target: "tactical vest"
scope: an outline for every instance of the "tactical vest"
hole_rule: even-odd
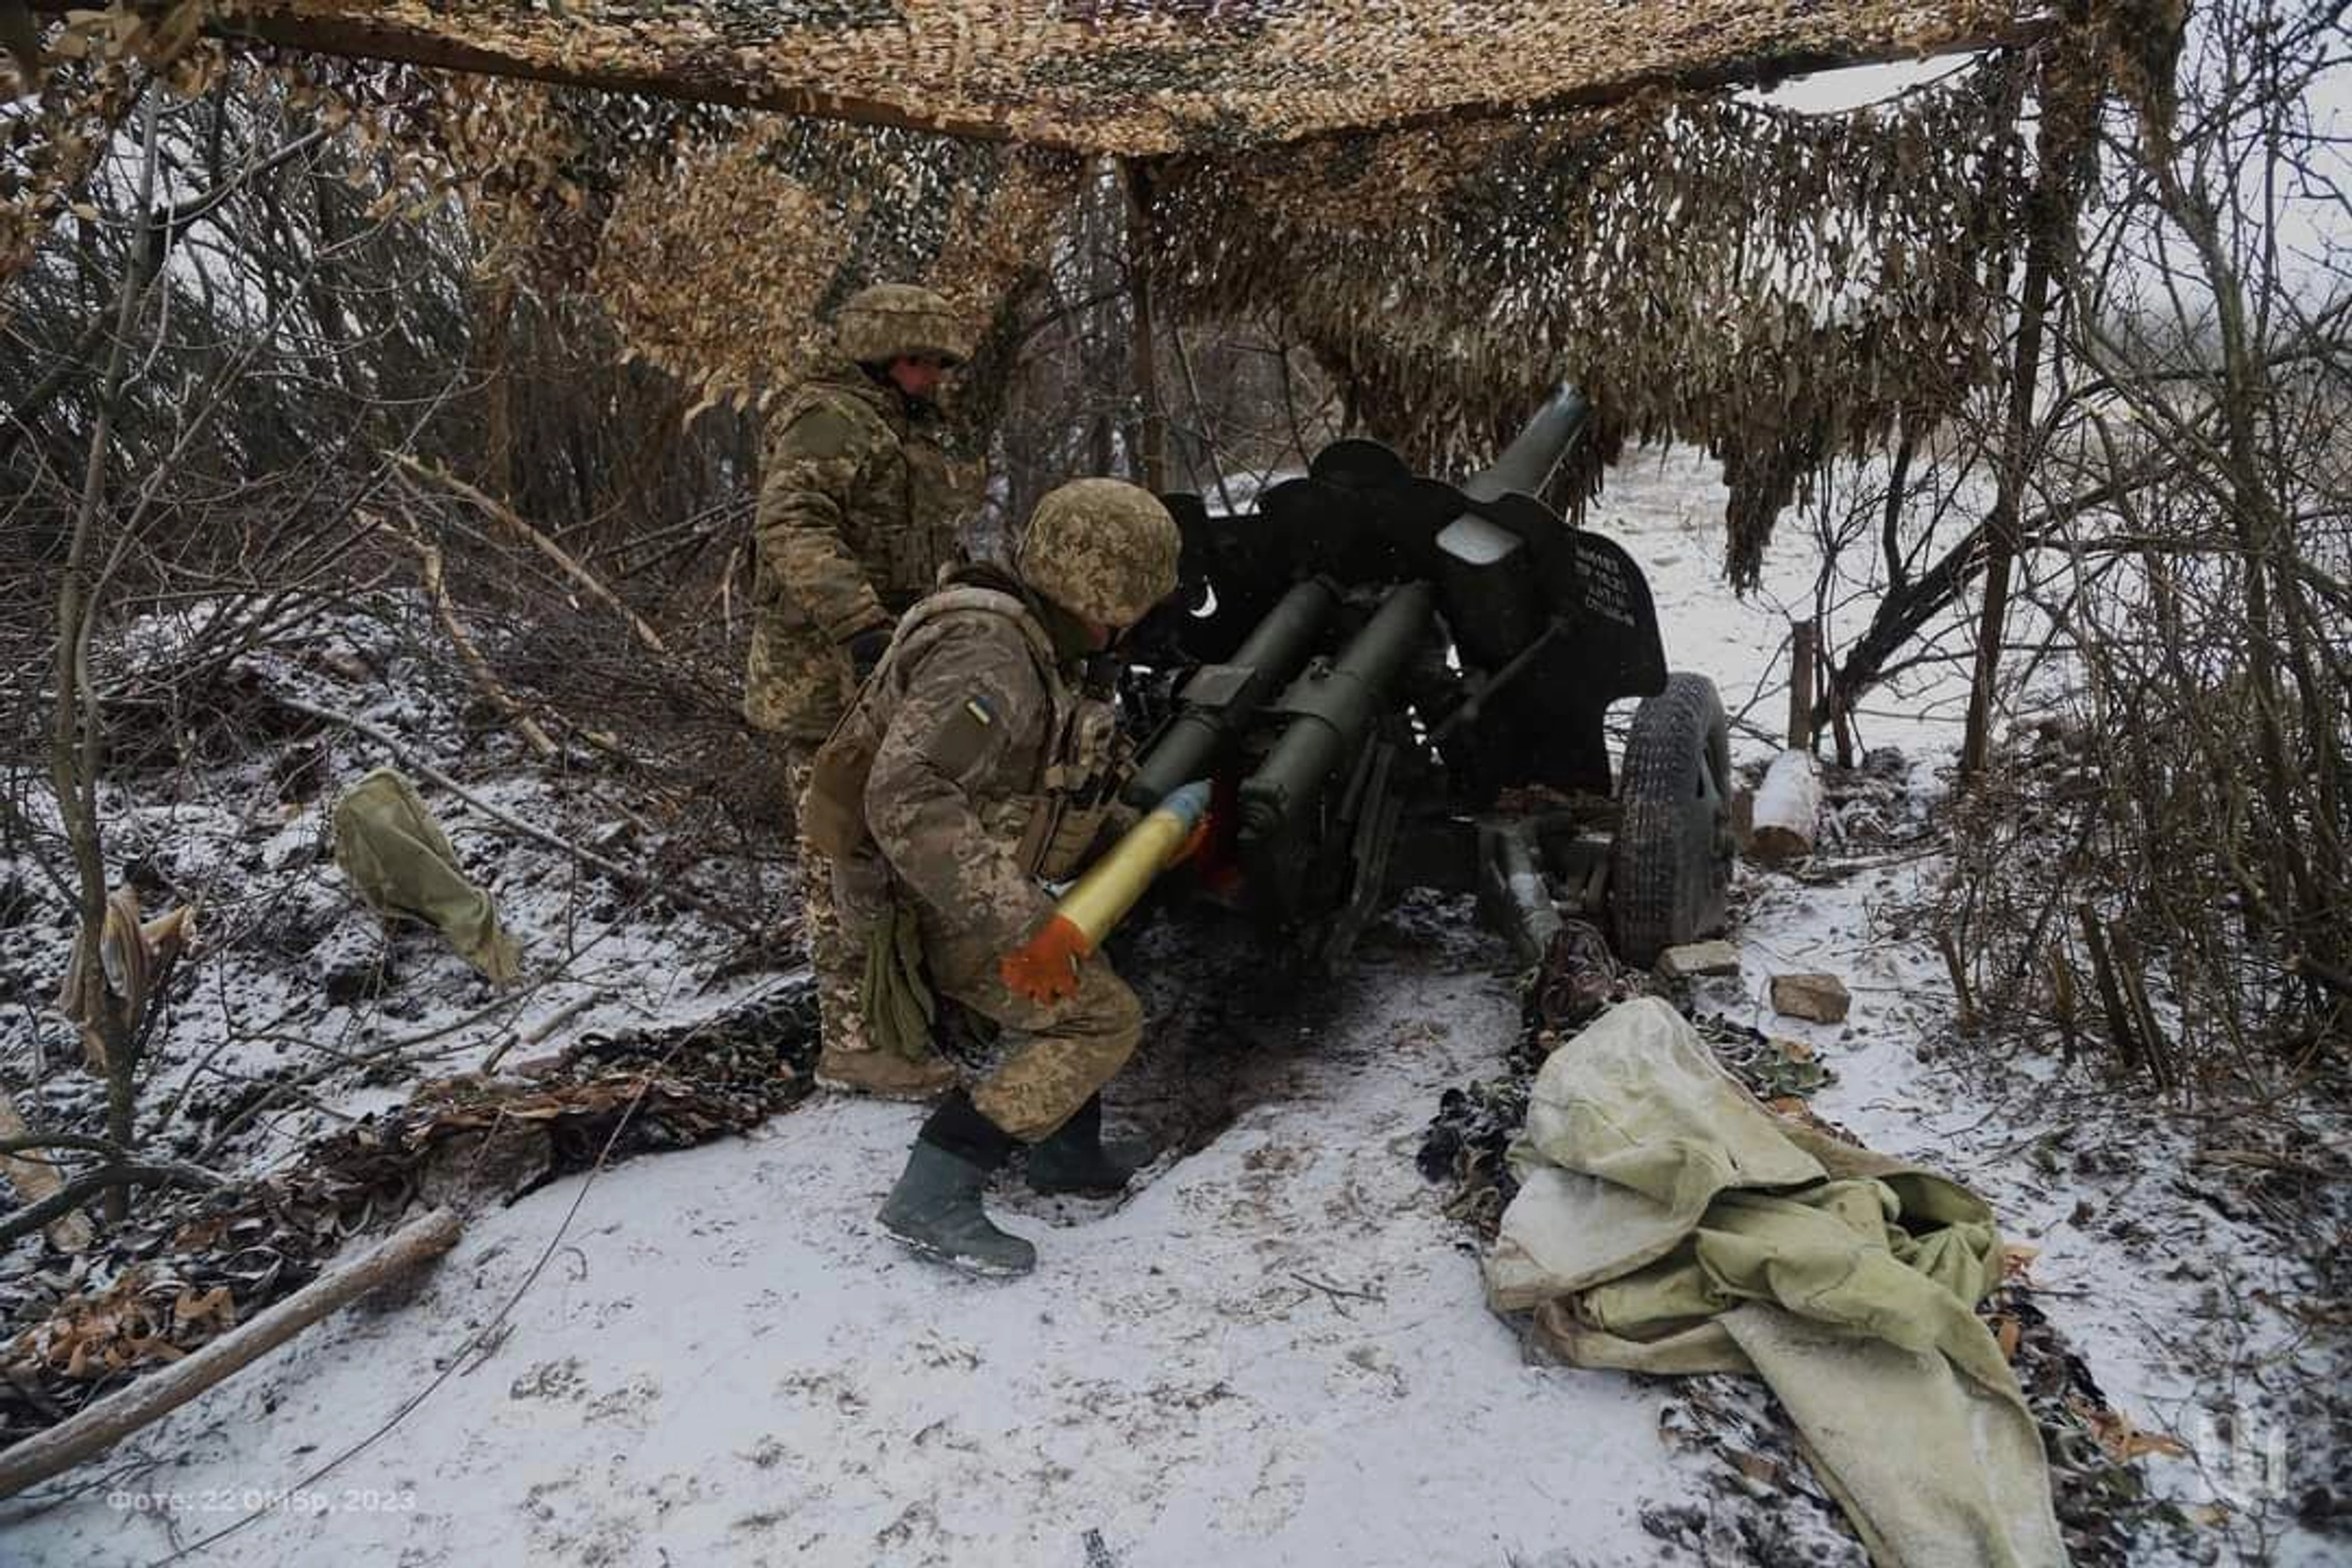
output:
[[[921,629],[947,614],[979,612],[1011,620],[1020,629],[1049,702],[1048,731],[1033,775],[1022,791],[976,797],[976,811],[991,839],[1012,846],[1010,852],[1023,873],[1055,883],[1075,874],[1115,805],[1119,753],[1116,716],[1110,705],[1073,690],[1063,675],[1049,636],[1027,605],[1012,593],[951,579],[950,584],[922,600],[901,618],[888,649],[814,759],[809,790],[803,806],[803,832],[808,842],[830,859],[845,862],[865,849],[871,840],[864,808],[865,791],[889,718],[883,700],[899,655]]]
[[[876,470],[863,476],[875,488],[849,498],[840,524],[843,543],[861,564],[886,608],[896,613],[930,590],[943,570],[951,570],[965,558],[956,530],[961,516],[977,506],[978,468],[949,455],[936,423],[904,412],[888,414],[844,376],[808,380],[797,387],[773,418],[772,429],[784,429],[809,409],[852,400],[888,431],[889,441]]]

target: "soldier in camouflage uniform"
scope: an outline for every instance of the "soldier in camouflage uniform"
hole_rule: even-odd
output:
[[[999,1030],[1000,1063],[969,1089],[956,1089],[929,1119],[879,1219],[912,1247],[977,1272],[1021,1273],[1035,1266],[1033,1246],[993,1226],[979,1201],[989,1174],[1025,1144],[1030,1182],[1043,1191],[1117,1191],[1138,1164],[1102,1146],[1099,1090],[1134,1052],[1143,1021],[1137,999],[1099,954],[1072,962],[1065,975],[1029,976],[1006,964],[1055,914],[1043,883],[1070,877],[1122,820],[1116,802],[1126,763],[1110,705],[1081,690],[1080,667],[1175,587],[1179,534],[1166,509],[1145,491],[1113,479],[1081,479],[1057,489],[1042,502],[1019,544],[1014,572],[968,567],[906,616],[876,677],[819,766],[820,808],[861,817],[865,846],[836,862],[838,895],[853,929],[870,929],[876,908],[912,916],[930,989]],[[871,751],[861,790],[835,770],[842,747],[863,734]]]
[[[833,322],[838,362],[798,385],[772,418],[756,521],[757,565],[744,710],[751,722],[783,738],[787,790],[797,814],[807,787],[811,759],[890,637],[897,616],[933,586],[940,570],[962,560],[956,524],[978,500],[978,474],[948,457],[933,398],[943,374],[970,355],[971,334],[947,301],[927,288],[888,283],[862,289],[844,302]],[[802,839],[804,912],[822,1018],[820,1082],[896,1097],[927,1099],[955,1081],[952,1069],[933,1053],[914,1059],[869,1047],[857,1004],[856,958],[839,933],[829,876]]]

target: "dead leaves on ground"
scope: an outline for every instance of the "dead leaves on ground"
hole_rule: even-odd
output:
[[[11,1344],[8,1359],[12,1365],[30,1361],[74,1381],[99,1379],[139,1366],[177,1360],[196,1348],[235,1326],[239,1317],[230,1291],[224,1284],[200,1291],[176,1279],[134,1268],[96,1297],[76,1299],[58,1314],[25,1331]]]
[[[2121,1463],[2131,1463],[2148,1456],[2188,1458],[2190,1451],[2185,1444],[2171,1435],[2143,1430],[2126,1415],[2111,1408],[2095,1406],[2077,1396],[2068,1402],[2110,1457]]]

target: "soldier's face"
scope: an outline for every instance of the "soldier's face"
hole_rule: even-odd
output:
[[[888,366],[888,373],[892,380],[906,396],[927,401],[936,400],[937,390],[947,373],[948,366],[941,356],[933,355],[895,356]]]

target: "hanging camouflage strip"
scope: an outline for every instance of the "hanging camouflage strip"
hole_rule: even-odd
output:
[[[917,280],[949,297],[975,322],[999,319],[1023,275],[1044,263],[1046,241],[1072,197],[1083,165],[1073,155],[892,130],[748,116],[742,129],[715,139],[698,126],[683,132],[664,158],[640,163],[619,191],[587,286],[613,315],[631,349],[695,386],[703,402],[754,400],[790,382],[823,352],[822,324],[848,294],[875,280]]]
[[[1815,462],[1883,431],[1905,407],[1932,415],[1994,372],[1999,313],[2030,175],[2017,126],[2030,60],[2001,56],[1940,86],[1866,114],[1807,117],[1722,99],[1665,99],[1433,129],[1324,137],[1259,160],[1170,159],[1154,164],[1154,221],[1162,298],[1198,316],[1272,311],[1351,383],[1367,426],[1438,470],[1491,450],[1562,376],[1585,388],[1611,437],[1702,441],[1724,458],[1734,493],[1730,562],[1736,580],[1752,581],[1772,519]]]
[[[458,195],[485,246],[483,270],[509,272],[537,287],[590,295],[609,313],[629,351],[676,377],[697,394],[696,407],[752,403],[797,378],[823,350],[822,323],[841,299],[875,280],[917,280],[949,297],[977,322],[1001,318],[1020,281],[1041,265],[1058,214],[1069,209],[1084,161],[1067,152],[910,130],[799,118],[310,55],[272,54],[266,64],[293,102],[349,126],[365,147],[391,160],[415,201]],[[982,366],[1002,343],[982,343]]]
[[[162,70],[178,96],[194,96],[208,88],[220,62],[212,51],[190,49],[204,14],[201,5],[186,0],[176,6],[88,11],[51,33],[41,44],[33,82],[25,80],[28,59],[0,52],[0,284],[26,264],[51,227],[74,205],[78,193],[136,100],[150,69]]]

